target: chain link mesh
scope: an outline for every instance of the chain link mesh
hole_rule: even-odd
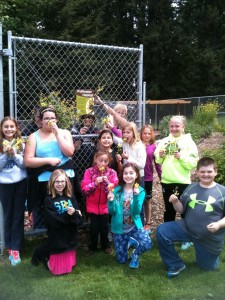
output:
[[[119,100],[128,106],[128,120],[135,122],[138,118],[138,104],[137,104],[139,81],[139,69],[140,49],[77,43],[35,39],[32,38],[12,37],[12,47],[14,59],[13,71],[14,101],[14,111],[23,133],[28,129],[33,120],[33,116],[32,109],[40,103],[40,97],[52,95],[52,93],[59,93],[59,98],[76,104],[76,91],[81,89],[94,91],[99,86],[103,87],[100,98],[112,108]],[[80,124],[79,118],[74,118],[74,126],[70,126],[74,141],[81,140],[84,145],[76,152],[73,158],[76,166],[79,180],[81,180],[86,167],[90,166],[98,134],[94,134],[90,136],[80,135],[76,130]],[[98,105],[94,105],[92,113],[95,115],[95,122],[94,126],[99,130],[103,128],[102,121],[106,116],[106,112]],[[26,216],[26,230],[31,231],[29,218]],[[85,200],[84,197],[80,203],[82,211],[85,212]],[[83,143],[85,139],[90,141]],[[73,114],[76,115],[76,109]],[[67,117],[66,113],[63,118]]]

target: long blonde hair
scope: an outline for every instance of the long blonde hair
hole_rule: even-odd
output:
[[[140,139],[139,132],[138,134],[138,129],[135,123],[133,122],[128,122],[128,124],[127,125],[123,127],[122,132],[123,135],[124,130],[127,129],[131,130],[133,133],[133,139],[131,143],[131,145],[132,145],[139,141]]]
[[[47,189],[48,194],[52,196],[52,198],[56,197],[57,192],[54,186],[54,183],[57,178],[61,175],[65,175],[66,185],[63,191],[63,192],[65,196],[70,197],[72,196],[72,186],[69,178],[66,174],[64,170],[60,169],[56,169],[58,170],[53,171],[50,178],[48,182]]]

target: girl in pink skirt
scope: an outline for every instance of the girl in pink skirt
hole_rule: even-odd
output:
[[[69,179],[63,170],[57,169],[52,174],[47,187],[49,196],[45,197],[45,212],[48,231],[48,236],[47,245],[40,245],[35,248],[31,262],[36,266],[41,261],[45,262],[51,273],[55,275],[59,275],[72,272],[72,268],[76,265],[76,253],[75,249],[77,245],[78,235],[78,226],[82,224],[82,217],[76,200],[72,193],[72,187]]]

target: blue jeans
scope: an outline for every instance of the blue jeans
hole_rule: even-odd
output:
[[[195,248],[196,260],[199,267],[204,270],[214,270],[217,268],[219,261],[219,255],[214,255],[210,253],[202,246],[195,240],[192,240],[191,236],[185,231],[182,228],[175,220],[171,222],[167,222],[162,224],[158,226],[156,232],[156,236],[158,243],[159,252],[163,262],[166,266],[169,269],[182,267],[184,264],[180,257],[175,249],[174,242],[193,242]]]
[[[128,260],[128,244],[130,237],[134,238],[139,244],[137,248],[134,249],[133,253],[137,255],[140,255],[145,252],[152,249],[153,245],[153,244],[149,235],[144,229],[144,228],[139,229],[139,230],[135,227],[132,231],[127,233],[121,234],[113,234],[114,246],[116,253],[116,258],[119,263],[126,263]]]

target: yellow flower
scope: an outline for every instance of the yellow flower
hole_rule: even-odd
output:
[[[139,184],[137,183],[135,183],[134,186],[134,188],[139,188]]]
[[[47,124],[50,128],[51,127],[53,123],[50,119]]]
[[[8,146],[9,143],[6,139],[3,143],[3,146],[6,146],[4,147]]]
[[[123,138],[123,141],[126,142],[127,140],[127,138]]]
[[[113,192],[114,188],[114,184],[113,183],[109,183],[108,186],[108,191],[109,191]]]
[[[109,122],[109,118],[107,117],[102,120],[102,124],[105,124]]]
[[[105,171],[105,167],[101,167],[100,166],[99,171],[104,172]]]
[[[102,91],[103,91],[104,87],[105,86],[98,86],[96,90],[96,94],[97,94]]]
[[[174,195],[178,197],[179,196],[178,187],[176,186],[173,192]]]

